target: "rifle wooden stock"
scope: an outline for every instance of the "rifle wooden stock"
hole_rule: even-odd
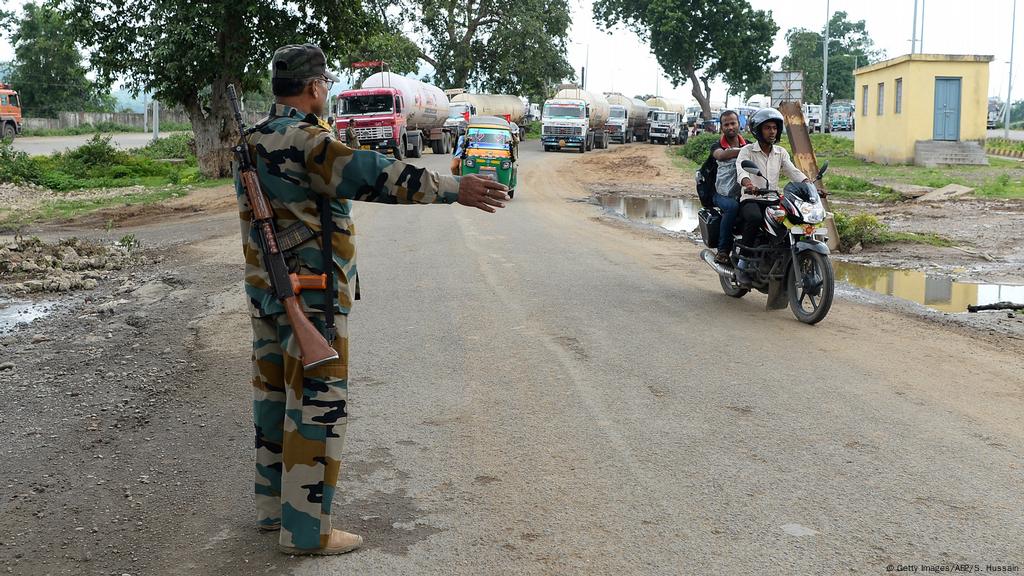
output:
[[[306,316],[295,295],[281,300],[293,332],[293,336],[297,341],[300,351],[304,369],[308,370],[339,357],[337,351],[330,346],[321,334]]]

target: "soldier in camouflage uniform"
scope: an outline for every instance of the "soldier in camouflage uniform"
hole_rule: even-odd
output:
[[[316,46],[308,44],[283,46],[274,53],[272,80],[276,103],[271,106],[268,117],[249,132],[249,142],[260,182],[272,203],[279,232],[301,223],[315,234],[285,254],[290,271],[305,275],[319,275],[327,270],[321,250],[321,201],[328,199],[334,230],[332,236],[335,300],[329,304],[327,291],[305,290],[299,295],[303,308],[316,327],[324,331],[325,310],[332,307],[337,335],[332,344],[339,358],[304,372],[298,347],[280,302],[275,298],[263,262],[246,195],[236,179],[245,262],[245,286],[253,328],[253,374],[256,459],[255,494],[258,527],[264,530],[280,530],[278,546],[283,552],[303,554],[339,554],[355,549],[362,543],[362,537],[332,528],[331,505],[337,484],[346,425],[348,350],[347,316],[358,293],[351,200],[399,204],[463,204],[493,213],[508,197],[504,186],[484,178],[444,176],[367,151],[355,151],[337,141],[318,121],[323,114],[328,91],[336,78],[326,70],[324,53]]]

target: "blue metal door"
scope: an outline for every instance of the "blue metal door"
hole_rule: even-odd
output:
[[[935,98],[934,117],[933,140],[955,141],[959,140],[961,88],[961,78],[935,78]]]

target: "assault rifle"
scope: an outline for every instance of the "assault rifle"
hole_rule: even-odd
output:
[[[308,369],[338,358],[338,354],[306,316],[297,297],[303,288],[326,289],[326,274],[315,276],[301,276],[289,272],[283,254],[280,250],[270,202],[260,185],[250,152],[236,92],[234,85],[228,85],[228,93],[230,102],[240,134],[239,142],[233,148],[241,184],[247,197],[252,216],[251,226],[256,229],[263,262],[270,279],[272,290],[284,308],[299,348],[304,368]],[[327,313],[333,313],[333,301],[328,304]]]

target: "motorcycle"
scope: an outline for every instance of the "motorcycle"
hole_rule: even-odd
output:
[[[721,214],[718,208],[702,209],[699,213],[701,236],[707,248],[701,251],[700,258],[718,273],[724,294],[734,298],[741,298],[753,288],[768,295],[766,310],[781,309],[788,305],[799,322],[814,325],[825,318],[833,302],[835,282],[827,241],[827,229],[822,227],[827,215],[814,183],[820,182],[829,165],[826,161],[811,184],[789,183],[780,195],[777,190],[756,189],[754,195],[776,194],[779,200],[752,200],[762,205],[763,220],[756,246],[744,246],[739,243],[739,234],[730,255],[731,267],[715,263],[715,250],[718,244]],[[736,269],[741,260],[750,282],[742,285],[737,278]],[[763,178],[756,164],[748,160],[740,164],[746,171]]]

